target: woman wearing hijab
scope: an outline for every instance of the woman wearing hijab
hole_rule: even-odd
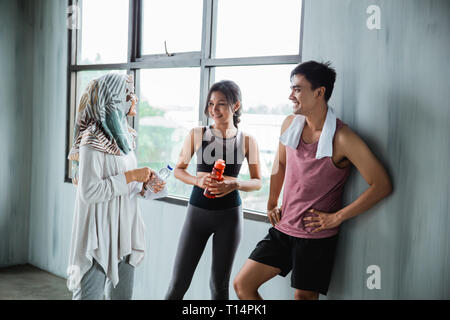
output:
[[[144,233],[145,228],[137,202],[138,195],[147,199],[165,196],[164,184],[157,185],[154,190],[158,194],[154,194],[145,186],[156,175],[149,167],[137,168],[137,162],[134,151],[135,147],[136,131],[129,126],[126,117],[136,115],[137,98],[134,93],[133,80],[132,76],[110,73],[90,82],[80,101],[74,135],[74,142],[68,158],[74,162],[74,182],[77,186],[68,272],[68,288],[73,292],[73,300],[90,300],[105,299],[131,299],[133,290],[134,268],[144,259],[145,243]]]

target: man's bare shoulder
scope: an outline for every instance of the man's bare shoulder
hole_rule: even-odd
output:
[[[364,141],[362,140],[360,136],[351,129],[348,125],[345,125],[339,129],[336,133],[335,138],[335,143],[337,147],[341,150],[346,150],[346,151],[358,149],[360,147],[365,145]]]
[[[281,130],[281,134],[283,134],[291,124],[294,119],[296,115],[294,114],[287,116],[284,120],[282,124]]]

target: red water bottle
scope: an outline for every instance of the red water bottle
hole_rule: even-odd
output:
[[[216,161],[212,171],[211,174],[212,175],[211,178],[216,180],[218,181],[222,181],[223,179],[223,174],[226,164],[225,166],[225,161],[221,159],[220,159]],[[215,198],[215,195],[211,194],[208,189],[207,187],[204,192],[204,196],[205,196],[208,198]]]

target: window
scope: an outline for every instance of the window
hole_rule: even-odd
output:
[[[269,191],[270,175],[278,144],[278,137],[280,133],[281,125],[286,116],[292,112],[292,108],[287,98],[290,94],[290,87],[289,74],[296,65],[288,65],[249,66],[237,67],[219,67],[215,69],[215,81],[230,79],[236,82],[240,86],[242,93],[242,114],[239,125],[241,130],[251,135],[257,139],[260,155],[262,179],[262,187],[259,191],[253,192],[242,192],[241,196],[246,208],[261,211],[266,210],[266,204]],[[247,162],[241,168],[240,175],[242,179],[250,179]]]
[[[293,0],[276,1],[272,0],[227,0],[218,2],[217,23],[217,35],[215,57],[220,58],[238,57],[269,56],[296,54],[299,52],[300,34],[300,23],[301,1]]]
[[[148,166],[152,168],[161,168],[176,162],[185,138],[190,129],[198,125],[198,116],[200,73],[200,68],[165,68],[163,69],[147,69],[141,71],[140,82],[140,100],[138,108],[139,116],[138,129],[139,135],[137,155],[139,166]],[[170,194],[181,197],[185,197],[189,195],[191,187],[174,178],[168,185],[168,190]],[[191,174],[195,174],[195,167],[191,164],[188,169]]]
[[[85,64],[118,63],[127,61],[128,34],[129,14],[129,0],[85,0],[80,3],[81,15],[82,19],[81,28],[80,54],[77,58],[78,63],[82,65]]]
[[[157,54],[162,54],[166,53],[164,44],[166,41],[168,52],[197,52],[201,51],[202,25],[203,1],[193,0],[195,1],[177,0],[143,0],[143,22],[142,55]]]
[[[240,86],[243,96],[240,129],[256,137],[260,150],[263,186],[259,192],[241,193],[245,210],[253,216],[265,211],[269,188],[270,175],[282,122],[292,109],[288,100],[290,71],[301,61],[302,0],[275,1],[271,0],[89,0],[71,0],[69,5],[76,7],[81,18],[80,29],[69,29],[68,106],[67,153],[72,143],[73,126],[80,94],[90,80],[112,70],[135,75],[136,92],[139,97],[138,116],[128,121],[139,131],[137,153],[139,166],[149,166],[156,170],[170,163],[176,163],[185,137],[192,127],[210,124],[203,111],[208,90],[213,83],[225,79],[233,80]],[[192,187],[173,179],[169,185],[169,201],[186,202]],[[249,179],[248,167],[244,164],[241,170],[241,179]],[[70,181],[71,175],[69,162],[67,162],[66,181]],[[195,174],[195,165],[189,165],[188,172]],[[191,164],[195,164],[195,154]]]

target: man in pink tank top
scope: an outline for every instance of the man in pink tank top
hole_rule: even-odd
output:
[[[267,207],[269,220],[273,226],[265,238],[259,242],[234,280],[234,287],[239,299],[261,299],[258,290],[261,285],[277,275],[285,276],[291,271],[291,285],[295,290],[295,299],[318,299],[319,293],[326,296],[331,277],[338,237],[339,227],[343,222],[366,211],[392,192],[391,182],[384,168],[360,137],[339,119],[335,117],[333,110],[327,103],[333,91],[336,74],[329,64],[310,61],[298,65],[291,73],[291,94],[289,98],[293,103],[293,115],[288,116],[282,124],[280,141],[270,181],[270,193]],[[358,170],[370,187],[354,201],[343,208],[342,197],[345,183],[353,166]],[[284,189],[281,209],[278,206],[278,200],[284,183]]]

